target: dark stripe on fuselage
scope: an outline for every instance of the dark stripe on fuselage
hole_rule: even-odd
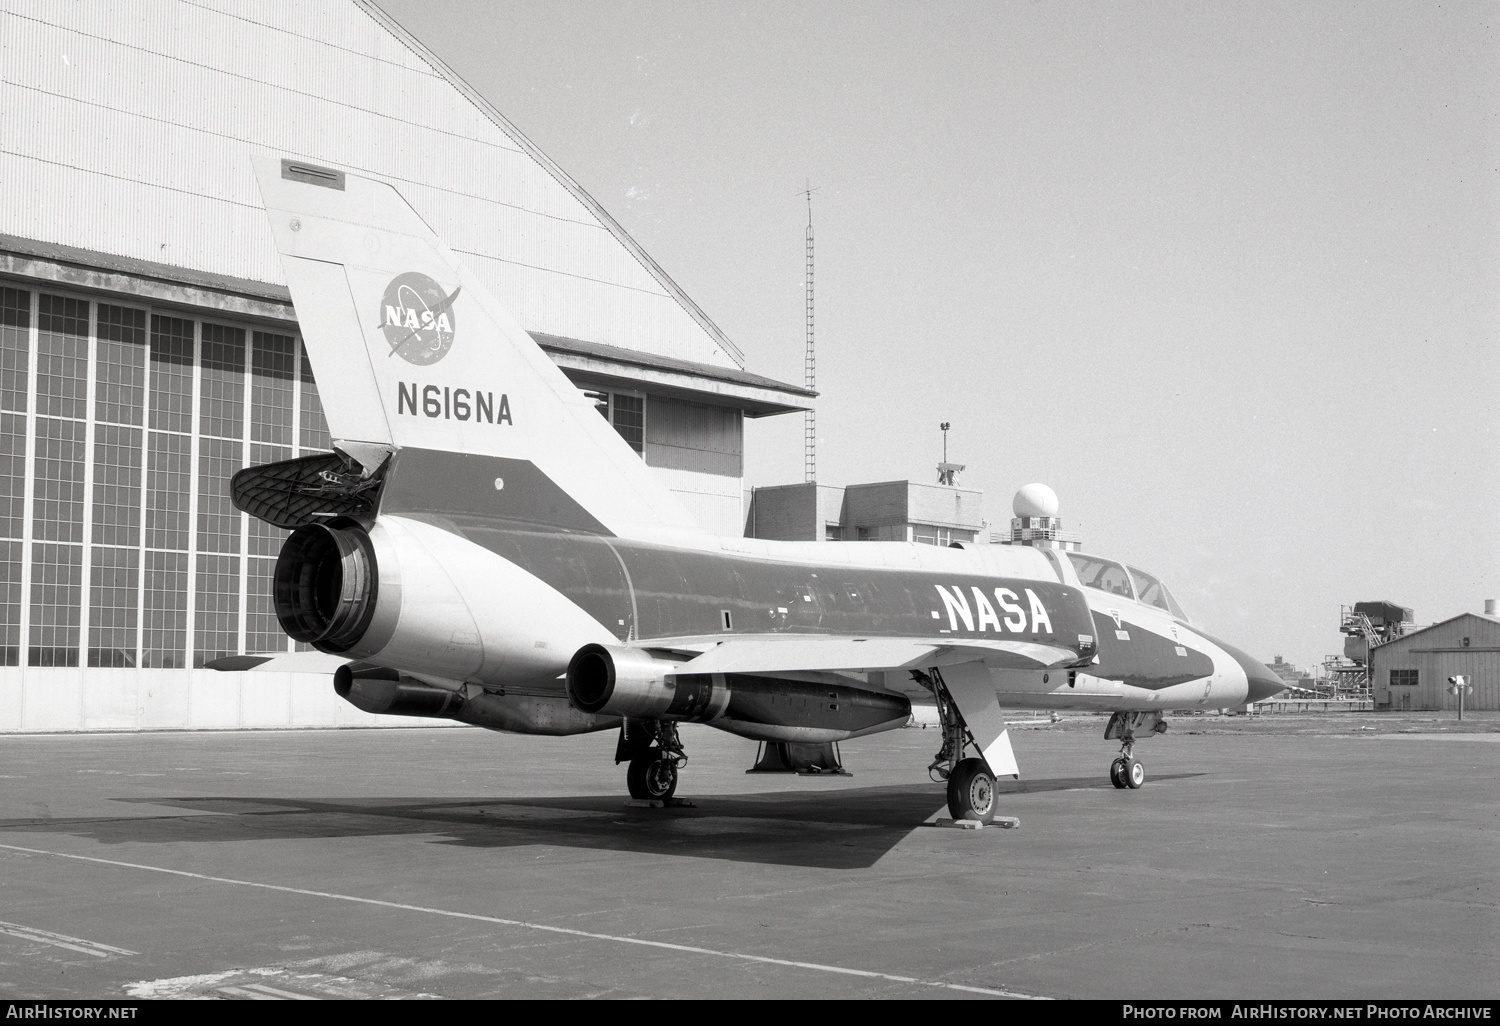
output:
[[[1156,690],[1212,675],[1215,667],[1212,658],[1188,645],[1161,636],[1122,617],[1118,628],[1112,616],[1095,610],[1093,618],[1099,638],[1099,662],[1083,671],[1105,679],[1122,681],[1133,686]],[[1127,632],[1129,641],[1119,640],[1116,630]],[[1178,655],[1177,648],[1182,647],[1186,655]]]
[[[521,528],[608,535],[610,531],[530,461],[416,448],[398,449],[384,472],[379,513],[402,515],[436,514],[486,518],[511,523]]]
[[[1079,635],[1092,635],[1095,630],[1080,592],[1056,582],[1010,579],[935,570],[907,570],[790,563],[674,548],[616,538],[519,530],[485,518],[405,514],[465,538],[523,568],[575,602],[623,641],[690,636],[783,633],[918,637],[956,643],[974,639],[1034,641],[1079,651]],[[1013,590],[1028,613],[1025,630],[953,630],[936,585],[940,584],[971,597],[975,587],[992,597],[996,586]],[[1032,619],[1026,589],[1033,591],[1044,607],[1052,631]],[[724,612],[730,616],[730,629],[724,629]]]

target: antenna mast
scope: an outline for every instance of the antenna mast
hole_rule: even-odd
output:
[[[815,390],[814,309],[814,241],[812,217],[811,197],[814,191],[808,179],[804,192],[808,208],[808,222],[806,232],[806,268],[805,287],[806,321],[805,385],[809,391]],[[805,414],[805,483],[813,483],[816,479],[816,410],[809,409]]]

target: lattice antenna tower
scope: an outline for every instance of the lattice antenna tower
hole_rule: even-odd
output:
[[[811,199],[814,192],[809,179],[802,193],[806,199],[808,210],[808,220],[806,233],[805,311],[806,317],[805,386],[810,391],[815,390],[814,305],[814,240]],[[805,414],[804,438],[805,442],[805,454],[804,458],[805,482],[812,483],[816,481],[816,411],[810,408]]]

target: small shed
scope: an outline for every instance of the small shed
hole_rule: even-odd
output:
[[[1464,697],[1465,709],[1500,710],[1500,618],[1480,613],[1466,613],[1371,648],[1369,655],[1369,671],[1375,708],[1390,710],[1457,710],[1457,697],[1448,691],[1448,676],[1464,675],[1474,690]]]

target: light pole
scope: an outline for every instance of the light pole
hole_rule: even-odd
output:
[[[1471,693],[1473,689],[1466,676],[1462,675],[1454,675],[1447,678],[1449,685],[1449,692],[1457,696],[1458,704],[1458,720],[1463,721],[1464,697],[1466,693]]]

